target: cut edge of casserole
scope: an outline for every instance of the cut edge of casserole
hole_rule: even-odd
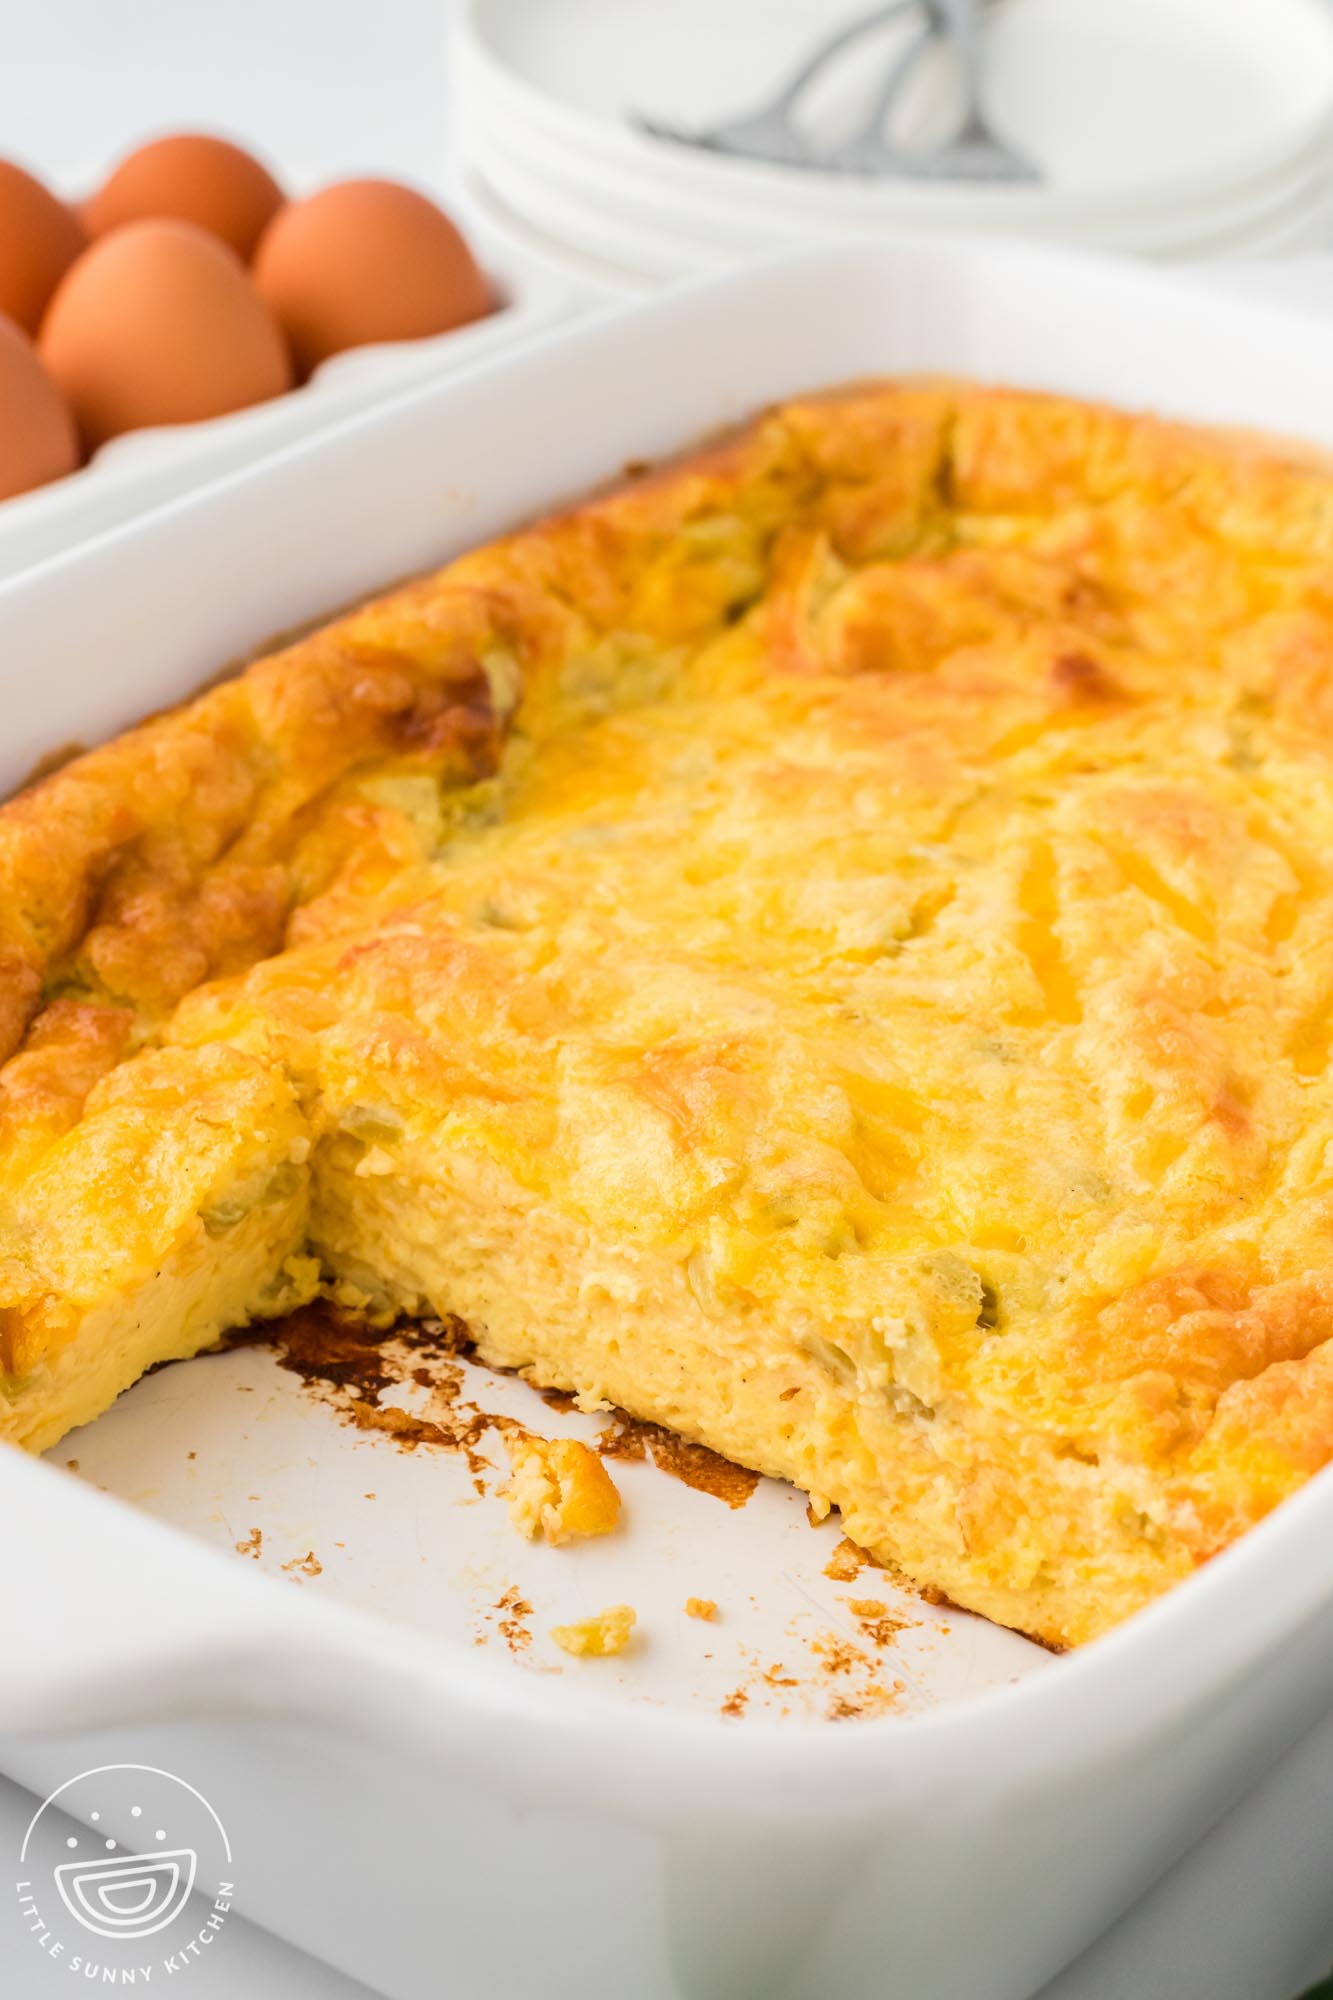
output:
[[[1333,477],[1279,449],[1058,399],[945,383],[886,383],[785,405],[727,443],[491,546],[348,616],[53,774],[0,811],[0,1436],[41,1451],[149,1368],[322,1295],[362,1315],[456,1315],[487,1359],[670,1428],[839,1506],[850,1537],[956,1602],[1057,1645],[1092,1637],[1201,1565],[1325,1463],[1333,1446]]]

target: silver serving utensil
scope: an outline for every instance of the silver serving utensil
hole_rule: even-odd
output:
[[[911,174],[913,159],[886,137],[885,130],[891,108],[923,55],[933,46],[941,25],[933,0],[925,0],[923,28],[898,51],[886,70],[862,125],[834,149],[822,151],[811,162],[823,168],[870,176]]]
[[[692,147],[772,163],[886,177],[1017,182],[1039,180],[1040,170],[990,128],[980,101],[980,50],[977,29],[978,0],[894,0],[850,21],[817,44],[772,99],[748,115],[702,130],[690,130],[636,113],[633,121],[649,135]],[[837,147],[814,150],[796,125],[794,112],[804,92],[835,56],[867,33],[914,12],[922,16],[922,30],[889,63],[864,123]],[[960,62],[965,96],[964,119],[957,133],[944,146],[925,153],[905,151],[884,136],[889,112],[921,56],[941,34],[952,42]]]
[[[793,114],[805,90],[838,54],[875,28],[918,11],[918,0],[892,0],[848,21],[820,41],[772,97],[749,114],[700,130],[693,130],[638,113],[631,113],[632,121],[648,135],[696,148],[786,165],[827,165],[825,158],[815,155],[796,125]]]
[[[952,139],[941,148],[912,158],[910,172],[922,178],[1006,182],[1034,182],[1043,178],[1035,164],[993,132],[980,101],[982,69],[978,0],[930,0],[932,13],[955,50],[962,77],[965,107],[962,123]]]

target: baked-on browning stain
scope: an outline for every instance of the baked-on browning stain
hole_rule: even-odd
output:
[[[229,1337],[228,1345],[265,1346],[273,1352],[277,1361],[355,1427],[392,1436],[405,1450],[424,1445],[463,1453],[478,1492],[485,1492],[483,1473],[492,1468],[477,1447],[489,1431],[527,1436],[526,1427],[514,1419],[485,1412],[462,1397],[463,1375],[457,1358],[471,1352],[467,1329],[455,1318],[396,1322],[386,1329],[374,1327],[321,1301],[279,1319],[258,1323]],[[421,1414],[378,1402],[381,1393],[410,1384],[430,1393],[430,1414]]]
[[[641,1462],[648,1458],[659,1468],[691,1488],[721,1500],[733,1510],[744,1506],[755,1490],[762,1475],[734,1464],[706,1447],[684,1439],[658,1425],[640,1421],[617,1409],[596,1444],[601,1456]]]
[[[325,1302],[317,1302],[279,1319],[258,1323],[228,1336],[227,1346],[265,1346],[273,1352],[280,1366],[291,1372],[355,1427],[392,1436],[407,1450],[422,1445],[463,1452],[479,1492],[486,1490],[481,1474],[492,1468],[477,1446],[488,1431],[518,1439],[532,1434],[520,1420],[487,1412],[462,1397],[463,1376],[457,1359],[473,1355],[467,1327],[456,1317],[418,1321],[402,1320],[380,1329]],[[650,1462],[688,1486],[719,1499],[734,1510],[745,1505],[761,1476],[662,1428],[616,1411],[594,1446],[602,1457]],[[418,1414],[378,1400],[383,1392],[411,1382],[431,1396],[430,1414]],[[544,1390],[543,1400],[560,1411],[574,1407],[574,1398],[562,1390]]]
[[[493,1610],[506,1614],[499,1621],[499,1630],[511,1652],[517,1654],[531,1646],[531,1632],[525,1621],[532,1616],[532,1604],[524,1599],[515,1585],[510,1585],[496,1602]]]
[[[300,1574],[312,1578],[317,1577],[323,1573],[323,1566],[311,1549],[302,1557],[296,1557],[280,1565],[284,1572]]]
[[[845,1598],[846,1607],[858,1621],[863,1636],[877,1648],[881,1649],[893,1643],[911,1621],[890,1613],[886,1604],[878,1599]]]

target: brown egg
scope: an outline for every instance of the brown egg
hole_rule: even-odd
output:
[[[291,362],[280,330],[234,251],[200,229],[179,221],[155,220],[131,224],[94,243],[61,281],[42,326],[39,345],[42,361],[69,401],[90,450],[126,430],[212,417],[277,396],[292,385]]]
[[[431,201],[407,187],[383,180],[363,179],[335,184],[281,210],[263,236],[255,256],[254,280],[286,331],[300,371],[305,374],[335,352],[365,344],[432,336],[488,313],[494,305],[490,287],[458,229]]]
[[[87,236],[76,215],[28,172],[10,162],[0,160],[0,309],[29,333],[36,333],[43,312],[62,274],[86,246]]]
[[[0,314],[0,499],[5,499],[75,471],[81,459],[74,419],[59,391],[44,370],[32,342],[14,320]]]
[[[213,136],[184,134],[162,137],[130,153],[115,169],[101,188],[83,203],[81,212],[89,232],[97,238],[130,222],[153,218],[171,218],[196,224],[228,243],[243,259],[249,259],[262,232],[284,202],[282,190],[263,164],[233,143]]]

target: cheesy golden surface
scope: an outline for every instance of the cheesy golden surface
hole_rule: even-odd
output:
[[[959,1603],[1058,1644],[1095,1635],[1210,1558],[1326,1462],[1333,1445],[1333,476],[1270,448],[1057,400],[956,385],[886,384],[783,407],[727,445],[472,555],[302,641],[20,794],[0,814],[0,1433],[37,1450],[101,1409],[146,1367],[323,1293],[362,1313],[456,1313],[488,1358],[675,1429],[839,1506],[851,1537]]]

